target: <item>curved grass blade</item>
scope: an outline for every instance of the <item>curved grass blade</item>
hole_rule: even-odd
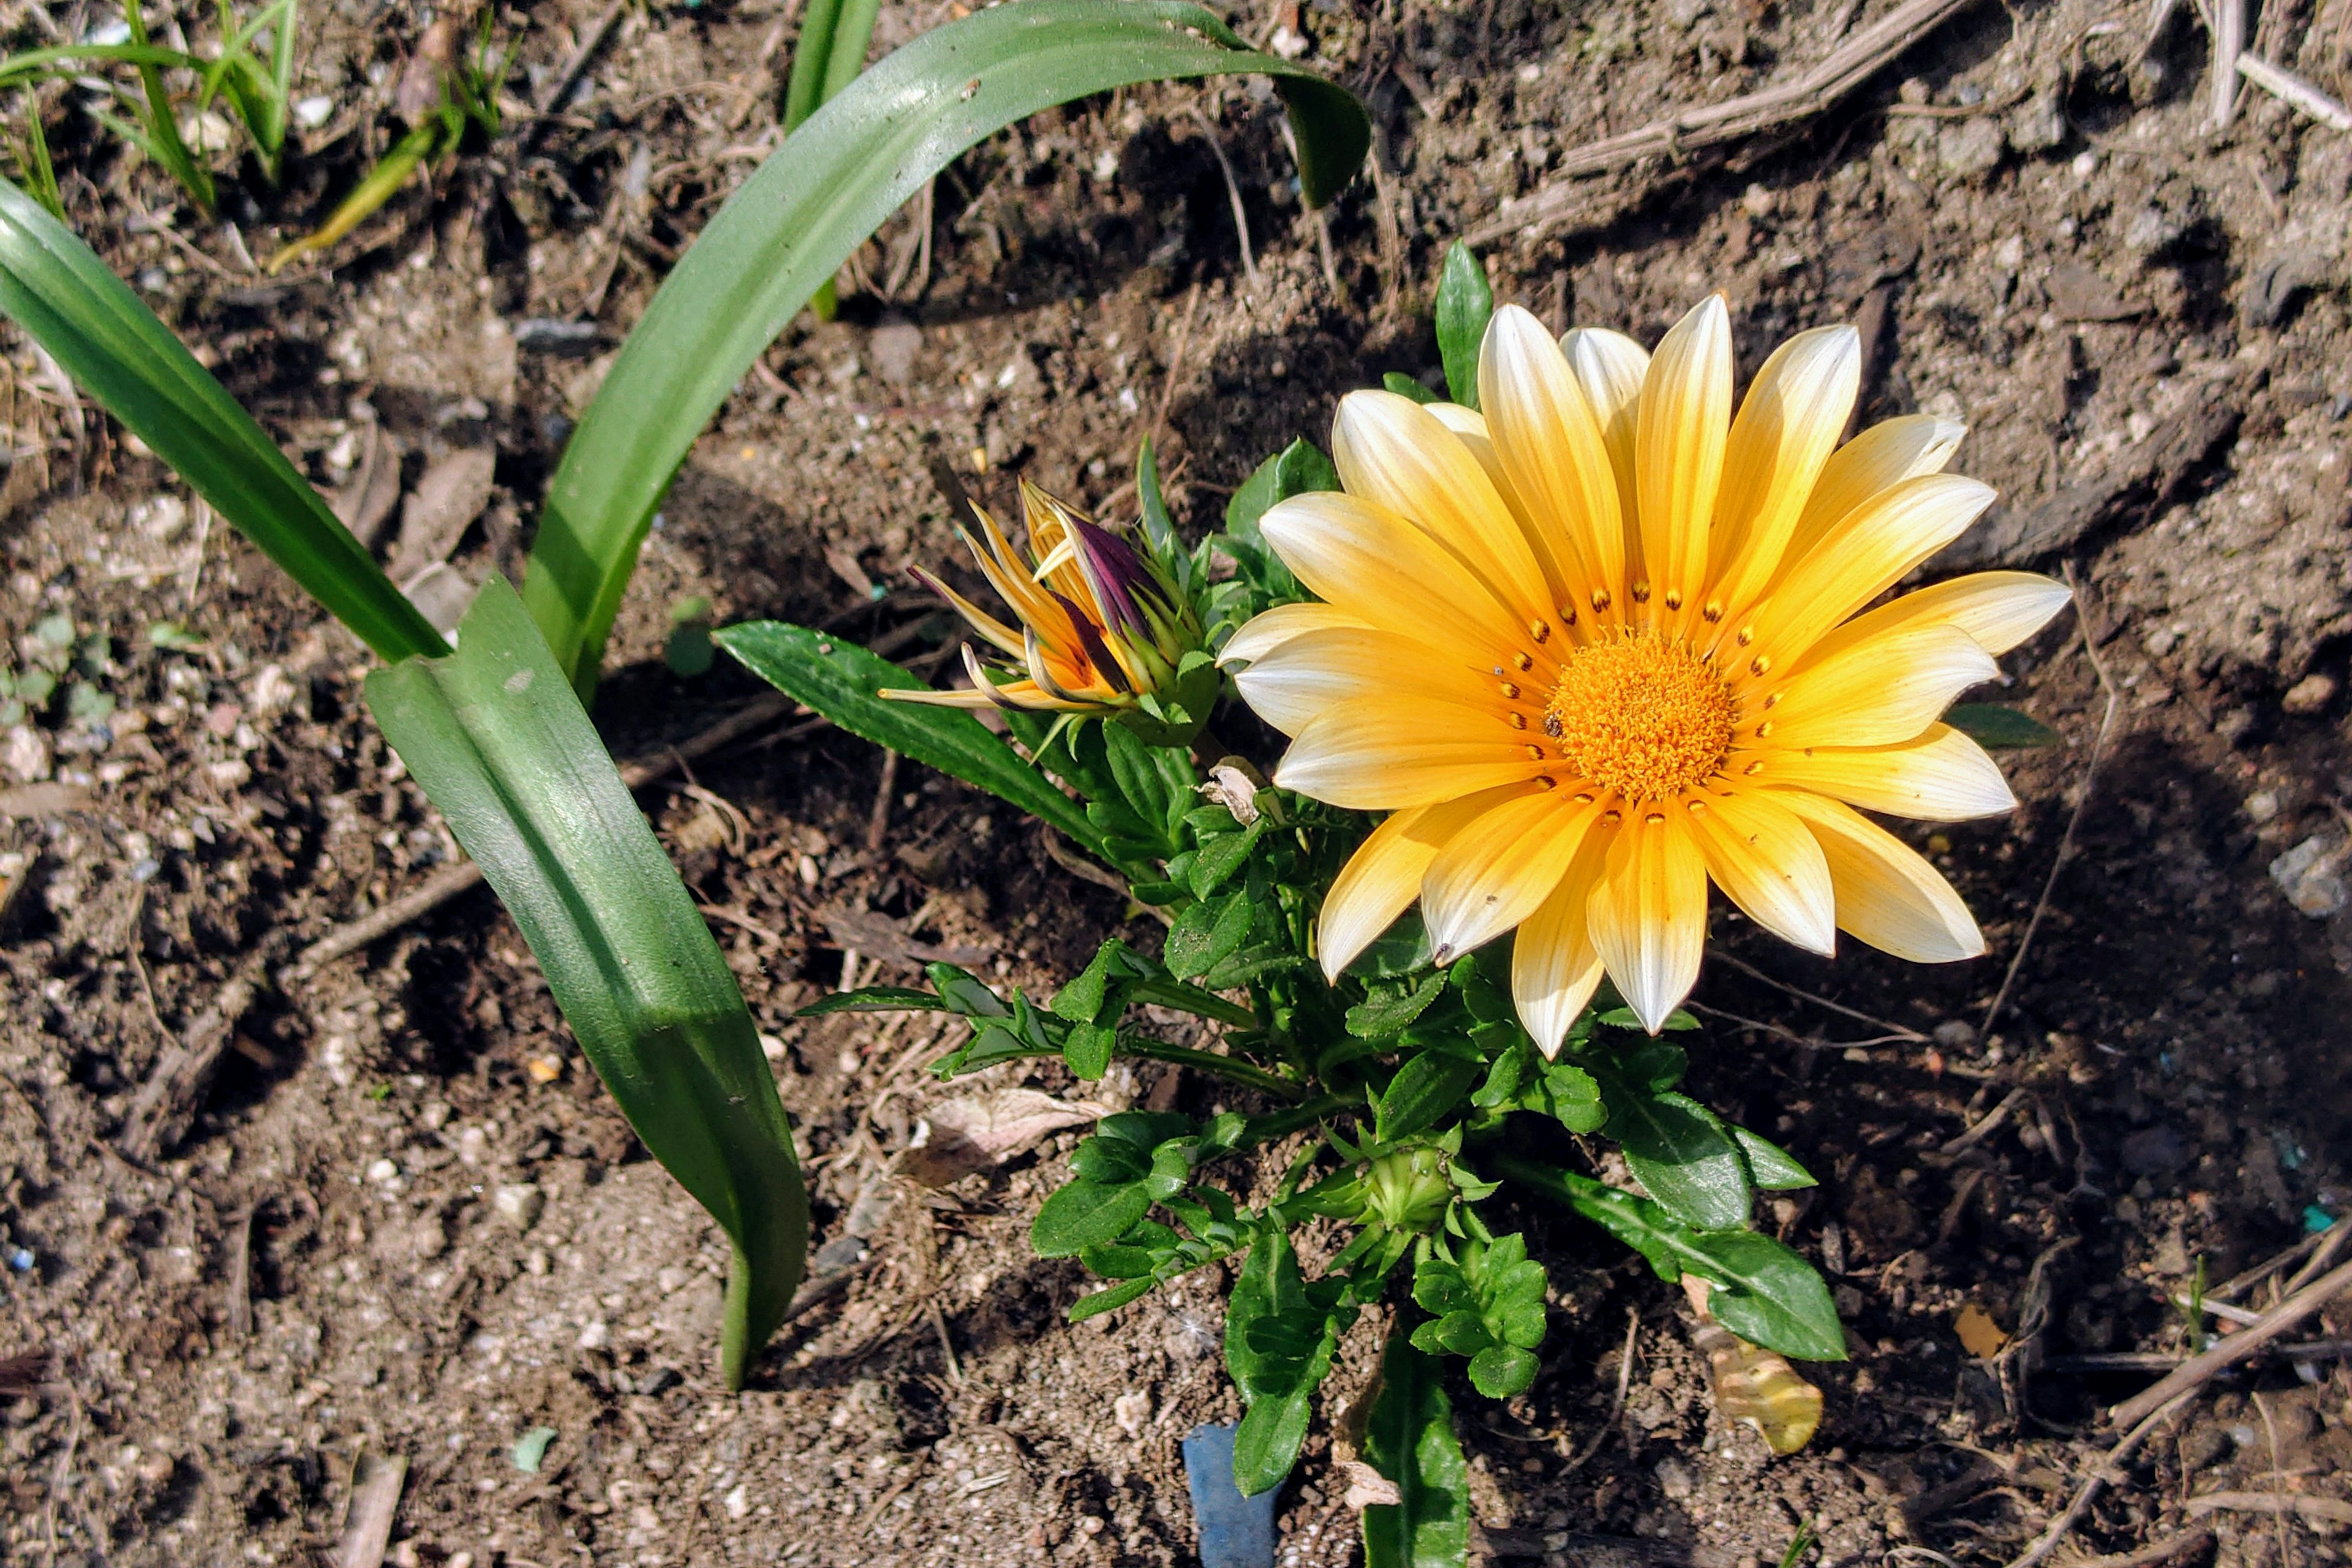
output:
[[[268,437],[177,339],[83,242],[17,187],[0,180],[0,307],[49,352],[70,376],[313,596],[387,661],[446,651],[432,626],[397,589]]]
[[[525,581],[524,597],[557,657],[582,692],[593,691],[599,658],[656,507],[693,442],[753,361],[857,247],[941,168],[985,137],[1044,108],[1130,83],[1245,72],[1272,76],[1289,106],[1304,195],[1312,205],[1328,202],[1355,172],[1369,143],[1369,121],[1353,94],[1293,63],[1251,50],[1207,9],[1176,0],[1015,0],[934,29],[885,58],[820,109],[729,200],[656,294],[573,435],[551,483]]]
[[[708,928],[512,589],[493,575],[465,619],[456,657],[410,661],[368,677],[366,700],[380,727],[515,919],[581,1047],[646,1147],[717,1221],[736,1247],[727,1293],[720,1366],[730,1387],[740,1387],[749,1363],[781,1321],[802,1273],[809,1214],[786,1120],[751,1017]]]

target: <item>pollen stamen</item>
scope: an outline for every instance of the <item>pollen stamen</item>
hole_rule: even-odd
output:
[[[1646,632],[1607,640],[1570,651],[1545,710],[1543,730],[1555,740],[1562,761],[1593,784],[1635,802],[1670,798],[1719,769],[1730,744],[1739,711],[1727,685],[1693,649],[1679,639]]]

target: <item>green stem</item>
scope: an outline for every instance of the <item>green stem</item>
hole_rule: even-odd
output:
[[[1307,1090],[1296,1082],[1232,1057],[1148,1040],[1122,1037],[1116,1047],[1119,1054],[1160,1060],[1193,1068],[1297,1102]]]
[[[1177,981],[1150,979],[1139,983],[1129,994],[1133,1002],[1164,1005],[1239,1027],[1258,1028],[1261,1023],[1254,1012],[1203,988]]]
[[[1291,1132],[1360,1106],[1360,1097],[1328,1091],[1249,1122],[1236,1148],[1275,1141]]]

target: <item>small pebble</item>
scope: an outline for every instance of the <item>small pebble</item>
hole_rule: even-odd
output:
[[[7,1253],[7,1264],[14,1272],[24,1273],[31,1271],[36,1262],[36,1256],[30,1249],[19,1247]]]
[[[2290,714],[2301,716],[2314,714],[2325,709],[2336,694],[2338,683],[2336,678],[2325,673],[2315,673],[2303,679],[2286,691],[2281,700],[2282,710]]]
[[[369,1164],[365,1172],[365,1179],[371,1183],[381,1184],[395,1180],[398,1175],[398,1167],[390,1158],[379,1158]]]
[[[540,1218],[544,1207],[545,1194],[536,1184],[500,1184],[493,1193],[493,1209],[499,1215],[520,1230],[528,1230]]]
[[[600,1319],[590,1322],[583,1327],[575,1342],[577,1348],[586,1351],[603,1350],[609,1342],[610,1333],[607,1325]]]

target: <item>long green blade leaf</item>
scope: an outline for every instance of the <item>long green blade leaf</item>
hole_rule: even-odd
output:
[[[754,673],[850,732],[989,792],[1051,826],[1100,858],[1116,865],[1102,834],[1077,803],[1064,795],[1002,740],[964,710],[885,700],[877,694],[884,689],[922,689],[921,679],[852,642],[788,623],[754,621],[719,629],[713,639]]]
[[[1367,1568],[1457,1568],[1467,1560],[1470,1502],[1465,1458],[1454,1429],[1451,1405],[1442,1385],[1438,1361],[1411,1346],[1406,1324],[1400,1322],[1386,1346],[1363,1445],[1366,1459],[1399,1490],[1399,1503],[1367,1506],[1361,1517]]]
[[[447,651],[433,626],[398,590],[268,436],[141,300],[72,233],[16,186],[0,180],[0,308],[44,346],[72,378],[382,658],[392,660]]]
[[[653,300],[581,423],[552,480],[526,577],[524,599],[579,689],[592,691],[601,653],[656,507],[690,447],[733,386],[810,297],[887,217],[964,150],[1038,110],[1126,84],[1243,72],[1272,76],[1288,102],[1306,200],[1324,204],[1352,176],[1369,144],[1369,120],[1351,93],[1298,66],[1248,48],[1208,10],[1177,0],[1016,0],[934,29],[885,58],[814,113],[723,206]]]
[[[809,1213],[784,1115],[751,1016],[708,928],[513,590],[494,575],[465,619],[456,657],[404,663],[370,675],[366,700],[384,733],[517,921],[577,1040],[648,1150],[714,1217],[736,1246],[720,1361],[729,1385],[740,1386],[749,1361],[781,1321],[802,1271]]]

